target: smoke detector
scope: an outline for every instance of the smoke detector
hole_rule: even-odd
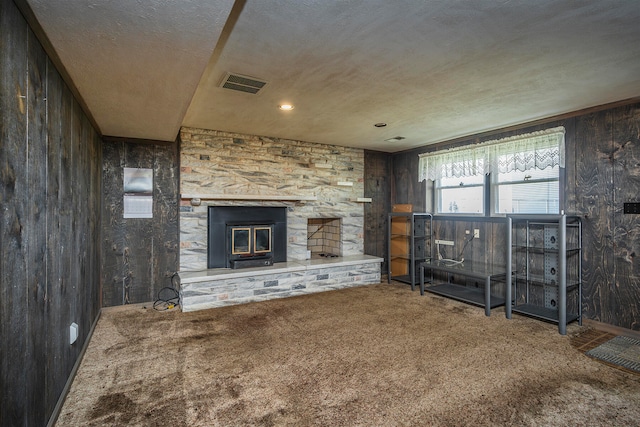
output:
[[[254,77],[247,76],[234,73],[227,72],[221,82],[219,86],[223,88],[242,92],[252,94],[258,94],[266,86],[267,82]]]

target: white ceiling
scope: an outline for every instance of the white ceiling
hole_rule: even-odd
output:
[[[640,96],[640,2],[633,0],[251,0],[27,0],[34,13],[98,125],[102,135],[174,141],[181,126],[238,132],[393,152]],[[218,87],[226,71],[247,75],[269,82],[257,96]],[[278,110],[278,104],[292,102],[296,108],[288,113]],[[400,142],[384,142],[397,135],[406,138]],[[389,124],[383,128],[373,127],[378,121]]]

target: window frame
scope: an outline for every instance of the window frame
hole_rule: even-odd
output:
[[[492,177],[493,174],[486,174],[482,185],[478,184],[473,186],[483,187],[483,213],[466,213],[438,212],[439,202],[439,191],[443,188],[455,188],[455,186],[438,187],[437,181],[427,186],[426,191],[432,193],[426,197],[431,201],[432,210],[430,209],[433,215],[442,215],[485,217],[505,217],[507,213],[499,213],[497,207],[497,197],[498,193],[496,190],[498,186]],[[564,212],[565,208],[566,192],[565,188],[566,178],[566,168],[559,167],[558,176],[558,190],[559,201],[558,199],[559,210],[558,214]],[[527,181],[527,182],[550,181],[550,179]]]
[[[487,175],[484,175],[484,178],[481,183],[475,184],[461,185],[457,186],[453,185],[440,186],[439,183],[441,179],[435,180],[432,187],[433,189],[432,199],[433,213],[435,215],[446,215],[477,216],[487,216]],[[444,189],[451,189],[462,188],[468,188],[481,187],[483,199],[482,206],[482,212],[477,213],[473,212],[462,212],[458,213],[452,212],[438,212],[442,198],[440,192]]]
[[[475,143],[471,143],[451,148],[426,152],[419,155],[418,176],[419,181],[428,179],[431,183],[426,186],[426,191],[431,191],[431,195],[426,194],[426,199],[431,201],[430,211],[439,215],[469,216],[476,217],[504,216],[508,213],[498,213],[499,188],[507,183],[498,183],[498,178],[504,173],[545,170],[549,167],[558,167],[557,178],[549,178],[532,173],[537,179],[527,181],[525,175],[523,180],[511,181],[511,185],[540,182],[558,182],[558,214],[563,213],[565,208],[566,190],[565,130],[564,125],[542,130]],[[439,212],[443,191],[454,186],[441,185],[440,181],[443,176],[448,178],[459,177],[477,177],[480,173],[485,173],[483,197],[483,212],[466,212],[462,213],[450,212]],[[466,187],[480,187],[479,184],[472,183]],[[521,197],[516,196],[516,200],[526,200]]]
[[[512,181],[503,183],[498,183],[498,174],[489,174],[488,193],[489,193],[490,201],[489,207],[490,207],[491,216],[506,216],[508,213],[499,213],[499,202],[498,197],[499,193],[498,189],[500,185],[511,184],[539,183],[548,182],[558,182],[558,212],[552,212],[549,214],[558,214],[564,210],[565,168],[558,166],[558,179],[548,178],[541,178],[529,180]],[[527,212],[520,212],[523,214],[527,214]]]

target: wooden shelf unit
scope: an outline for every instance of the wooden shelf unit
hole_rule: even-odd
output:
[[[388,221],[388,283],[392,280],[402,281],[411,285],[413,291],[419,282],[419,264],[432,258],[432,242],[433,216],[428,213],[394,212],[389,214]]]

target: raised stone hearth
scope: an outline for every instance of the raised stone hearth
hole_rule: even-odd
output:
[[[354,256],[279,263],[271,267],[249,268],[240,270],[218,269],[196,272],[180,273],[181,285],[181,302],[183,311],[192,311],[223,306],[274,299],[381,282],[380,265],[382,258],[365,255]]]

